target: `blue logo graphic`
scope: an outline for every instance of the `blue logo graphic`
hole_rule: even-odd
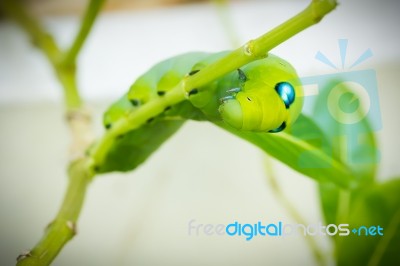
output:
[[[347,52],[348,39],[339,39],[338,42],[339,47],[342,66],[341,66],[343,70],[345,68],[345,64]],[[365,61],[373,55],[371,49],[368,49],[362,53],[359,57],[349,68],[350,69],[360,64]],[[329,66],[330,66],[338,71],[338,67],[333,64],[322,52],[318,51],[315,57],[316,59]]]
[[[357,236],[383,236],[383,229],[382,227],[378,225],[379,226],[368,226],[370,227],[365,226],[361,226],[357,228],[352,229],[352,233]]]
[[[372,131],[376,131],[382,129],[376,73],[374,69],[352,70],[371,57],[372,53],[371,49],[366,50],[345,70],[347,64],[346,62],[348,39],[339,39],[338,41],[341,63],[340,67],[335,65],[327,56],[319,50],[314,58],[335,70],[333,74],[319,75],[301,78],[302,83],[305,91],[305,102],[309,101],[316,102],[315,111],[313,117],[330,139],[328,141],[334,146],[339,144],[344,148],[341,152],[340,156],[343,161],[354,166],[362,164],[376,164],[379,160],[379,153],[377,149],[365,140]],[[312,158],[312,153],[304,152],[301,157],[299,163],[303,168],[313,168],[318,167],[323,168],[332,166],[327,162],[326,165],[314,165]],[[321,146],[328,154],[333,152],[326,149],[323,142]],[[357,150],[358,154],[352,154],[353,150]],[[297,135],[294,129],[293,134]]]

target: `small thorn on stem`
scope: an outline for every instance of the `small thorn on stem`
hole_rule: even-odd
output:
[[[47,226],[45,227],[45,231],[49,230],[49,228],[53,225],[54,221],[50,221],[52,222],[49,222]]]
[[[26,251],[18,255],[16,259],[17,261],[18,262],[22,260],[32,256],[31,251],[27,250],[29,251]]]
[[[67,227],[72,231],[73,235],[76,235],[77,233],[76,223],[72,221],[67,221],[66,224]]]
[[[251,40],[247,42],[243,47],[244,54],[247,56],[253,56],[253,48],[254,44],[252,43],[255,41]]]

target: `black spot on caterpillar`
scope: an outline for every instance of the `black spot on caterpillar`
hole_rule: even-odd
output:
[[[140,102],[138,99],[132,99],[128,100],[130,101],[132,105],[136,107],[137,106],[141,103]]]
[[[191,76],[199,72],[201,70],[194,70],[190,71],[188,75]]]
[[[196,88],[192,89],[188,94],[188,96],[190,96],[194,95],[198,93],[198,89]]]

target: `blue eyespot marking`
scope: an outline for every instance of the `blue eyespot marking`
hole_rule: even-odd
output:
[[[293,87],[290,83],[286,82],[281,82],[276,84],[275,89],[283,101],[285,105],[286,108],[290,108],[288,107],[294,102],[295,98],[295,91]]]

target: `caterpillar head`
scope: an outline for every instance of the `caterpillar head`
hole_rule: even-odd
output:
[[[238,78],[241,84],[239,88],[229,89],[221,100],[219,111],[223,120],[230,125],[240,130],[279,132],[292,124],[297,118],[301,111],[303,100],[303,91],[298,77],[294,69],[289,63],[278,57],[270,54],[267,58],[250,63],[238,71]]]

